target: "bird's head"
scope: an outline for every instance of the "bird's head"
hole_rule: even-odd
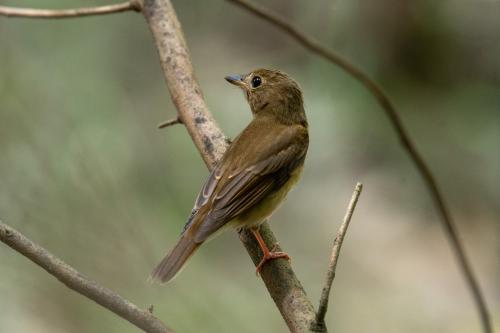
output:
[[[277,70],[261,69],[257,69],[247,74],[226,76],[225,79],[229,82],[240,87],[244,92],[249,103],[253,114],[256,116],[267,114],[272,114],[285,122],[300,123],[306,124],[306,120],[303,105],[303,100],[302,93],[297,83],[285,73]]]

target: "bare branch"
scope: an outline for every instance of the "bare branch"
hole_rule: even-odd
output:
[[[326,48],[316,41],[307,36],[278,16],[269,12],[261,7],[246,0],[228,0],[272,24],[288,34],[303,46],[312,52],[339,66],[364,85],[377,100],[388,117],[393,128],[401,144],[410,157],[424,180],[437,209],[441,217],[440,221],[448,238],[462,274],[474,299],[481,321],[484,333],[492,333],[493,329],[489,312],[485,299],[471,265],[468,260],[455,223],[452,218],[433,174],[411,140],[398,115],[392,103],[379,85],[370,78],[362,71],[340,55]]]
[[[212,168],[216,162],[223,154],[227,146],[224,136],[207,107],[202,95],[201,90],[196,80],[189,56],[189,52],[178,19],[169,0],[144,0],[142,12],[146,19],[153,34],[160,57],[160,61],[168,88],[173,102],[195,145],[199,150],[202,157],[208,167]]]
[[[30,240],[18,231],[8,226],[0,221],[0,241],[6,244],[13,249],[26,257],[55,277],[69,288],[92,300],[130,322],[144,331],[150,333],[169,333],[174,332],[161,321],[146,310],[141,309],[121,296],[91,280],[87,279],[75,269],[53,255],[48,251]]]
[[[14,17],[31,18],[59,19],[79,17],[101,15],[116,13],[127,11],[135,11],[139,12],[141,9],[140,0],[132,0],[127,2],[116,4],[94,7],[81,8],[71,9],[51,10],[28,8],[19,8],[4,6],[0,6],[0,16]]]
[[[173,101],[195,145],[209,169],[213,168],[228,147],[227,140],[209,111],[195,77],[188,50],[181,28],[170,0],[144,0],[142,12],[148,22],[156,43],[166,82]],[[287,324],[292,332],[307,332],[315,317],[314,309],[292,269],[289,262],[284,260],[275,260],[268,263],[261,272],[261,277]],[[251,233],[245,231],[240,234],[240,238],[255,264],[261,259],[258,245]],[[267,244],[272,246],[277,241],[266,222],[261,227],[260,232]]]
[[[318,309],[313,327],[313,331],[318,331],[322,332],[326,322],[324,321],[328,306],[330,292],[333,281],[335,277],[337,262],[340,254],[340,250],[352,216],[363,187],[361,183],[358,182],[355,188],[342,223],[338,230],[337,234],[334,240],[325,283],[321,295]]]
[[[172,126],[178,124],[182,124],[182,122],[180,118],[178,116],[177,118],[171,119],[163,122],[159,124],[158,123],[158,128],[161,129]]]

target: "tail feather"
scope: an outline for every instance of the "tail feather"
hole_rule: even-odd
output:
[[[150,278],[152,281],[156,281],[162,283],[166,283],[172,280],[181,270],[186,262],[194,253],[201,243],[197,243],[189,236],[185,234],[181,236],[181,237],[176,245],[166,256],[153,271]]]

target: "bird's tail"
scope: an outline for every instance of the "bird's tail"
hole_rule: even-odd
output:
[[[192,237],[185,232],[181,237],[176,245],[165,257],[153,271],[150,278],[152,281],[156,281],[162,283],[166,283],[173,279],[181,270],[186,262],[194,253],[201,243],[196,243]]]

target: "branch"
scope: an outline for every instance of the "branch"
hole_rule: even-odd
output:
[[[196,80],[189,56],[189,52],[178,20],[170,0],[144,0],[143,7],[143,13],[151,29],[159,55],[160,61],[168,88],[179,115],[208,168],[211,169],[222,156],[228,146],[227,140],[212,116],[204,100],[199,86]],[[313,306],[287,260],[275,260],[266,264],[261,273],[261,277],[288,326],[292,332],[308,332],[310,325],[314,320],[315,314]],[[261,259],[258,244],[249,232],[243,231],[240,235],[241,240],[255,264]],[[266,222],[261,227],[260,232],[267,244],[272,246],[277,241]]]
[[[178,116],[177,118],[171,119],[163,122],[157,125],[159,126],[156,126],[160,129],[161,129],[172,126],[178,124],[182,124],[182,122],[180,118]]]
[[[150,333],[165,333],[174,332],[161,321],[146,310],[141,309],[121,296],[91,280],[89,280],[72,267],[53,255],[49,251],[34,243],[16,230],[6,225],[0,221],[0,240],[16,251],[23,255],[41,267],[71,289],[92,300],[130,322],[144,331]]]
[[[288,34],[303,46],[316,54],[337,65],[363,84],[377,100],[388,117],[393,128],[402,146],[407,153],[421,175],[438,211],[441,216],[441,223],[447,236],[461,272],[472,295],[485,333],[492,333],[493,329],[485,299],[467,256],[456,227],[433,174],[411,140],[398,115],[392,103],[379,85],[370,78],[362,71],[340,55],[324,47],[318,42],[307,36],[278,16],[246,0],[228,0],[270,23]]]
[[[323,332],[323,328],[325,327],[325,321],[324,321],[328,306],[330,292],[333,281],[335,277],[337,262],[340,254],[340,250],[352,216],[362,190],[363,185],[358,182],[356,186],[348,206],[346,214],[334,240],[332,251],[328,267],[327,275],[324,287],[323,288],[315,321],[312,326],[313,330],[316,331]]]
[[[135,11],[139,12],[141,8],[139,0],[133,0],[122,3],[95,7],[79,8],[73,9],[51,10],[28,8],[17,8],[4,6],[0,6],[0,16],[14,17],[31,18],[59,19],[79,17],[110,14],[128,11]]]

